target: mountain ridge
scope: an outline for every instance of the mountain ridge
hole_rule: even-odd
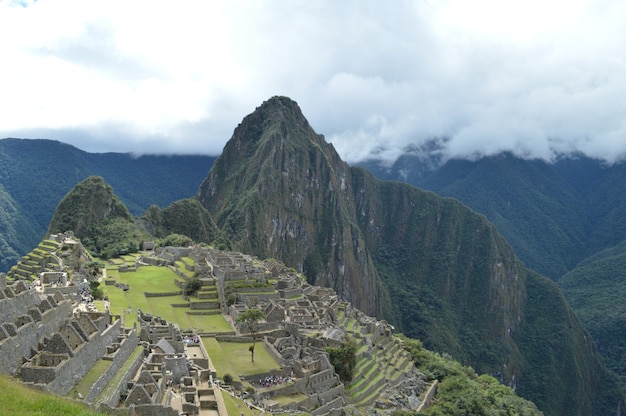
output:
[[[621,254],[626,244],[626,163],[607,164],[580,154],[560,158],[551,163],[539,160],[524,160],[509,153],[475,160],[450,160],[438,168],[416,156],[404,155],[392,166],[382,169],[372,162],[361,165],[370,169],[380,178],[401,180],[448,197],[454,197],[474,210],[487,216],[511,244],[519,256],[532,268],[556,281],[589,330],[609,367],[621,377],[622,383],[626,383],[626,369],[624,336],[626,325],[626,312],[622,307],[626,286],[621,284],[626,278]]]
[[[262,257],[276,257],[306,274],[309,280],[330,286],[364,309],[378,311],[412,336],[422,331],[430,347],[459,356],[462,362],[495,375],[534,401],[548,414],[610,414],[623,406],[624,396],[615,377],[605,370],[586,331],[554,283],[528,270],[514,254],[511,247],[484,216],[477,214],[458,201],[396,182],[380,182],[363,169],[349,167],[323,138],[312,130],[296,103],[285,97],[274,97],[264,103],[241,123],[195,194],[206,210],[212,213],[217,226],[233,242],[234,248]]]
[[[88,153],[67,144],[55,140],[0,138],[0,271],[6,271],[35,246],[45,234],[58,203],[74,186],[89,176],[101,176],[112,186],[133,215],[140,215],[152,204],[164,207],[177,200],[192,196],[210,168],[215,158],[208,156],[145,155],[139,156],[120,153]]]
[[[261,105],[238,126],[195,196],[215,217],[218,225],[248,252],[261,257],[276,257],[305,274],[311,283],[327,285],[368,313],[374,312],[398,326],[410,336],[423,337],[428,348],[450,353],[461,361],[498,376],[506,382],[514,385],[548,414],[599,414],[617,409],[623,400],[616,377],[606,372],[585,330],[554,283],[526,269],[508,244],[487,219],[453,199],[442,199],[433,193],[396,182],[380,182],[361,168],[351,168],[340,159],[332,147],[306,123],[297,104],[286,97],[273,97]],[[558,304],[558,331],[549,321],[552,311],[545,304]],[[545,355],[540,369],[527,356]],[[569,348],[561,349],[547,339],[555,339]],[[551,389],[545,374],[559,387]],[[563,368],[575,369],[575,378]]]

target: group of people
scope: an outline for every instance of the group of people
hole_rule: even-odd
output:
[[[277,376],[271,375],[273,376],[268,376],[259,380],[259,385],[264,388],[273,387],[283,383],[288,382],[290,381],[290,377]]]
[[[89,288],[84,287],[79,290],[79,295],[81,298],[81,303],[87,311],[97,311],[96,307],[94,303],[94,298],[91,294]]]
[[[200,342],[198,335],[194,335],[192,336],[184,336],[183,338],[183,342],[188,345],[193,344],[199,344]]]

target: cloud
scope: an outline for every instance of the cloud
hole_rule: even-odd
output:
[[[297,100],[313,127],[329,139],[345,160],[353,162],[374,156],[391,162],[409,146],[439,140],[441,157],[476,157],[510,150],[523,157],[551,160],[559,154],[578,151],[613,162],[626,156],[626,107],[621,103],[626,92],[626,28],[621,21],[626,12],[626,4],[616,0],[526,1],[464,0],[382,2],[370,0],[356,2],[306,1],[173,1],[95,2],[68,0],[17,2],[0,1],[0,36],[11,41],[0,44],[4,64],[0,68],[0,90],[5,100],[0,101],[0,137],[45,137],[66,141],[88,151],[116,151],[142,153],[219,153],[241,119],[271,95],[285,95]]]

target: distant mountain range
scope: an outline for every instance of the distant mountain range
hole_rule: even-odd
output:
[[[305,274],[311,283],[330,287],[361,310],[387,320],[409,336],[421,339],[428,348],[449,354],[482,373],[489,373],[515,387],[520,395],[534,401],[541,410],[550,415],[592,415],[621,414],[625,396],[618,378],[604,367],[593,340],[555,283],[526,267],[489,219],[457,201],[395,181],[380,181],[363,168],[348,166],[325,139],[313,130],[295,102],[285,97],[273,97],[244,118],[207,175],[207,168],[193,190],[165,208],[152,206],[139,217],[130,218],[113,197],[119,187],[107,179],[91,178],[83,181],[64,197],[50,222],[50,232],[76,228],[83,243],[97,254],[136,249],[142,238],[164,238],[193,233],[196,241],[223,245],[264,258],[275,257]],[[153,193],[166,192],[166,186],[151,188]],[[124,240],[123,247],[111,237]]]
[[[165,156],[147,155],[136,157],[131,154],[109,153],[88,153],[61,142],[48,140],[2,139],[0,143],[0,271],[6,271],[41,241],[45,234],[57,205],[64,195],[78,183],[91,175],[101,176],[109,183],[133,215],[141,215],[152,203],[163,208],[177,200],[193,195],[209,170],[215,158],[207,156],[183,156],[179,155]]]

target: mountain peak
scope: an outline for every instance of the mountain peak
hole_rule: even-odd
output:
[[[272,138],[281,137],[287,139],[291,139],[310,136],[311,134],[316,135],[303,114],[297,102],[287,97],[281,96],[274,96],[264,102],[250,114],[244,118],[233,134],[233,139],[251,139],[255,140],[260,138],[261,133]]]

